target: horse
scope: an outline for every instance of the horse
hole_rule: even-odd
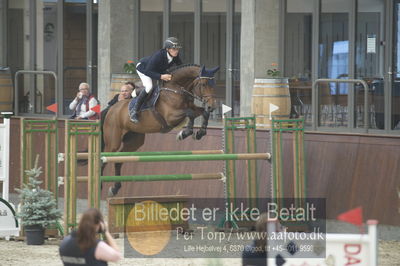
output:
[[[169,72],[172,76],[171,80],[160,84],[158,99],[153,108],[139,112],[139,123],[132,123],[128,115],[128,107],[130,100],[122,100],[111,107],[105,117],[102,129],[103,133],[103,152],[133,152],[140,148],[144,143],[146,133],[166,133],[170,131],[175,127],[181,124],[188,118],[187,126],[177,134],[177,140],[182,140],[192,135],[194,139],[200,140],[206,133],[210,113],[216,108],[216,102],[214,96],[214,74],[218,71],[219,67],[211,69],[207,69],[203,66],[191,64],[187,65],[181,65],[169,70]],[[121,186],[121,182],[115,182],[108,192],[109,196],[115,196],[118,192]],[[201,128],[194,134],[193,127],[195,118],[200,116],[203,118]],[[121,172],[122,163],[115,163],[114,166],[115,175],[120,176]],[[195,105],[195,99],[202,103],[202,107]],[[102,173],[104,169],[105,164],[102,165]]]

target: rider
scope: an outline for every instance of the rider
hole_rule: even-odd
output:
[[[171,74],[166,74],[166,70],[174,65],[181,65],[182,62],[179,56],[179,49],[182,48],[177,38],[173,37],[170,37],[165,40],[163,49],[157,51],[150,56],[142,58],[139,62],[136,67],[137,72],[142,82],[145,89],[142,90],[138,96],[132,111],[131,116],[131,121],[138,124],[138,111],[143,103],[145,99],[148,94],[152,90],[153,84],[153,80],[161,80],[168,81],[172,78]]]

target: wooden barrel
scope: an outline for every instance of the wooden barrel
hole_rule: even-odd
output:
[[[125,84],[126,82],[130,81],[134,83],[140,80],[140,78],[135,74],[112,74],[111,84],[111,88],[109,93],[108,98],[111,99],[117,94],[121,91],[120,90],[121,86]]]
[[[0,69],[0,111],[13,111],[13,85],[11,76],[9,68],[5,69]]]
[[[270,79],[255,79],[252,98],[252,112],[256,117],[256,121],[257,127],[262,128],[271,128],[270,111],[270,104],[274,104],[280,108],[272,113],[272,118],[279,119],[288,119],[290,114],[291,105],[288,78],[272,78]]]

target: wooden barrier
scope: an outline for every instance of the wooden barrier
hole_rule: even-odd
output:
[[[0,111],[13,111],[14,90],[10,70],[10,68],[1,68],[0,66]]]
[[[134,232],[141,231],[158,230],[164,226],[165,226],[165,223],[159,223],[152,221],[146,222],[146,227],[138,225],[133,224],[133,222],[126,224],[127,219],[128,221],[128,216],[131,211],[137,203],[153,201],[161,205],[169,210],[170,208],[178,206],[181,208],[187,207],[187,196],[182,195],[178,196],[174,195],[169,195],[165,196],[137,197],[120,197],[112,198],[108,199],[108,224],[110,233]],[[187,221],[178,220],[176,221],[171,221],[168,227],[169,230],[174,230],[179,227],[183,229],[184,231],[188,229],[189,226]]]

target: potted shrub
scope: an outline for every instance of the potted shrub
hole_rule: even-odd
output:
[[[124,63],[123,68],[123,72],[125,73],[113,73],[111,79],[111,87],[110,92],[108,98],[111,99],[117,94],[120,92],[120,87],[129,81],[134,83],[138,81],[140,81],[140,79],[136,72],[136,63],[132,60],[128,60]]]
[[[41,181],[37,179],[42,172],[40,167],[37,166],[38,162],[38,156],[35,162],[35,166],[30,170],[26,170],[26,173],[29,178],[28,183],[23,185],[23,189],[15,189],[19,193],[19,197],[21,201],[21,206],[19,211],[16,216],[21,219],[21,223],[24,227],[25,232],[28,245],[42,245],[44,242],[44,230],[51,224],[55,224],[60,217],[61,219],[61,212],[57,207],[57,203],[53,196],[53,193],[40,187]]]

